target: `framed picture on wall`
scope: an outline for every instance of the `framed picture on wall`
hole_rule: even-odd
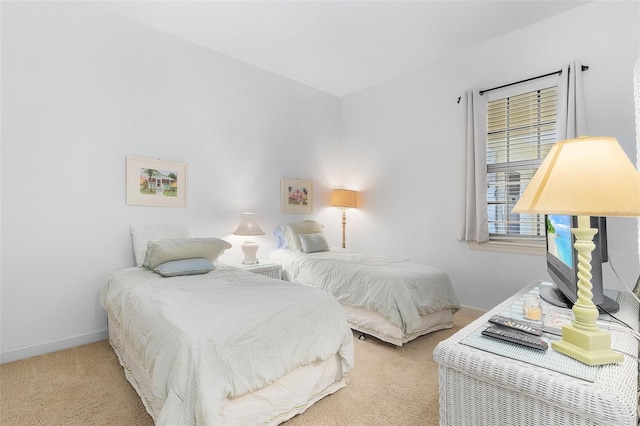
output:
[[[127,205],[153,206],[186,207],[188,198],[187,190],[188,170],[188,165],[184,163],[147,158],[126,156],[126,199]]]
[[[281,178],[281,209],[282,213],[312,213],[313,186],[312,181],[293,178]]]

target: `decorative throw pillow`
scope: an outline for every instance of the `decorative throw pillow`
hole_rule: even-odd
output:
[[[142,266],[143,262],[144,262],[147,249],[147,245],[149,241],[155,241],[167,238],[185,238],[189,237],[189,233],[187,229],[182,227],[158,226],[131,226],[131,230],[134,253],[135,254],[136,266]]]
[[[153,242],[149,242],[146,255],[143,266],[150,269],[154,269],[159,265],[170,261],[195,258],[205,258],[212,262],[216,261],[219,256],[227,249],[231,247],[231,244],[223,240],[216,238],[186,238],[182,239],[164,239]]]
[[[299,235],[302,251],[306,253],[320,252],[329,251],[329,247],[327,242],[323,233],[316,233],[312,234],[301,234]]]
[[[277,249],[286,249],[289,247],[286,241],[284,227],[282,226],[281,226],[274,228],[273,233],[277,240]]]
[[[323,225],[317,221],[311,220],[305,220],[300,222],[284,225],[285,237],[288,245],[291,250],[300,251],[302,250],[299,236],[301,234],[311,234],[323,232]]]
[[[187,259],[171,261],[163,263],[154,268],[153,270],[164,277],[170,277],[192,275],[205,274],[215,269],[215,265],[207,259],[201,258],[195,258],[191,259]]]

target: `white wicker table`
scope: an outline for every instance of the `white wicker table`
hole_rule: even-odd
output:
[[[230,266],[248,271],[253,273],[262,275],[277,279],[282,279],[282,265],[269,261],[259,260],[259,262],[255,264],[250,264],[234,263],[230,264]]]
[[[540,285],[541,281],[536,281],[437,346],[434,351],[434,358],[439,365],[440,409],[440,425],[637,425],[637,405],[638,361],[626,355],[622,363],[589,368],[597,369],[594,381],[580,379],[526,362],[498,355],[459,343],[485,325],[491,315],[502,313],[521,301],[524,295]],[[638,305],[631,294],[621,293],[618,298],[620,310],[615,316],[638,330]],[[638,355],[638,341],[627,333],[611,330],[612,348],[630,354]]]

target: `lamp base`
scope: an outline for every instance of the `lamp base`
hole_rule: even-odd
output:
[[[242,264],[257,264],[258,260],[256,256],[258,249],[258,244],[251,240],[246,240],[241,247],[244,255],[244,259],[242,260]]]
[[[555,350],[590,366],[622,362],[624,357],[623,354],[616,352],[611,349],[611,341],[609,333],[601,330],[595,331],[585,331],[577,328],[572,324],[563,326],[562,331],[562,340],[558,341],[552,342],[551,346]]]
[[[591,278],[591,253],[595,247],[592,239],[598,230],[590,228],[588,216],[578,216],[578,228],[570,229],[576,238],[574,246],[578,253],[578,284],[577,299],[572,308],[574,315],[573,323],[562,327],[562,341],[552,342],[552,348],[583,363],[591,366],[622,362],[624,357],[621,353],[614,352],[611,348],[611,339],[609,333],[598,328],[597,324],[598,310],[593,301]]]
[[[343,207],[342,214],[342,248],[346,248],[346,242],[345,238],[346,232],[346,209],[347,208]]]

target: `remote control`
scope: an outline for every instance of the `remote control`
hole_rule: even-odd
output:
[[[538,326],[532,325],[526,322],[517,320],[510,318],[498,315],[493,315],[489,320],[490,323],[501,326],[513,329],[533,335],[538,336],[542,336],[543,332]]]
[[[531,335],[516,331],[512,329],[506,329],[491,326],[482,331],[482,335],[503,340],[509,342],[533,348],[542,351],[546,351],[548,348],[548,344],[543,340]]]

